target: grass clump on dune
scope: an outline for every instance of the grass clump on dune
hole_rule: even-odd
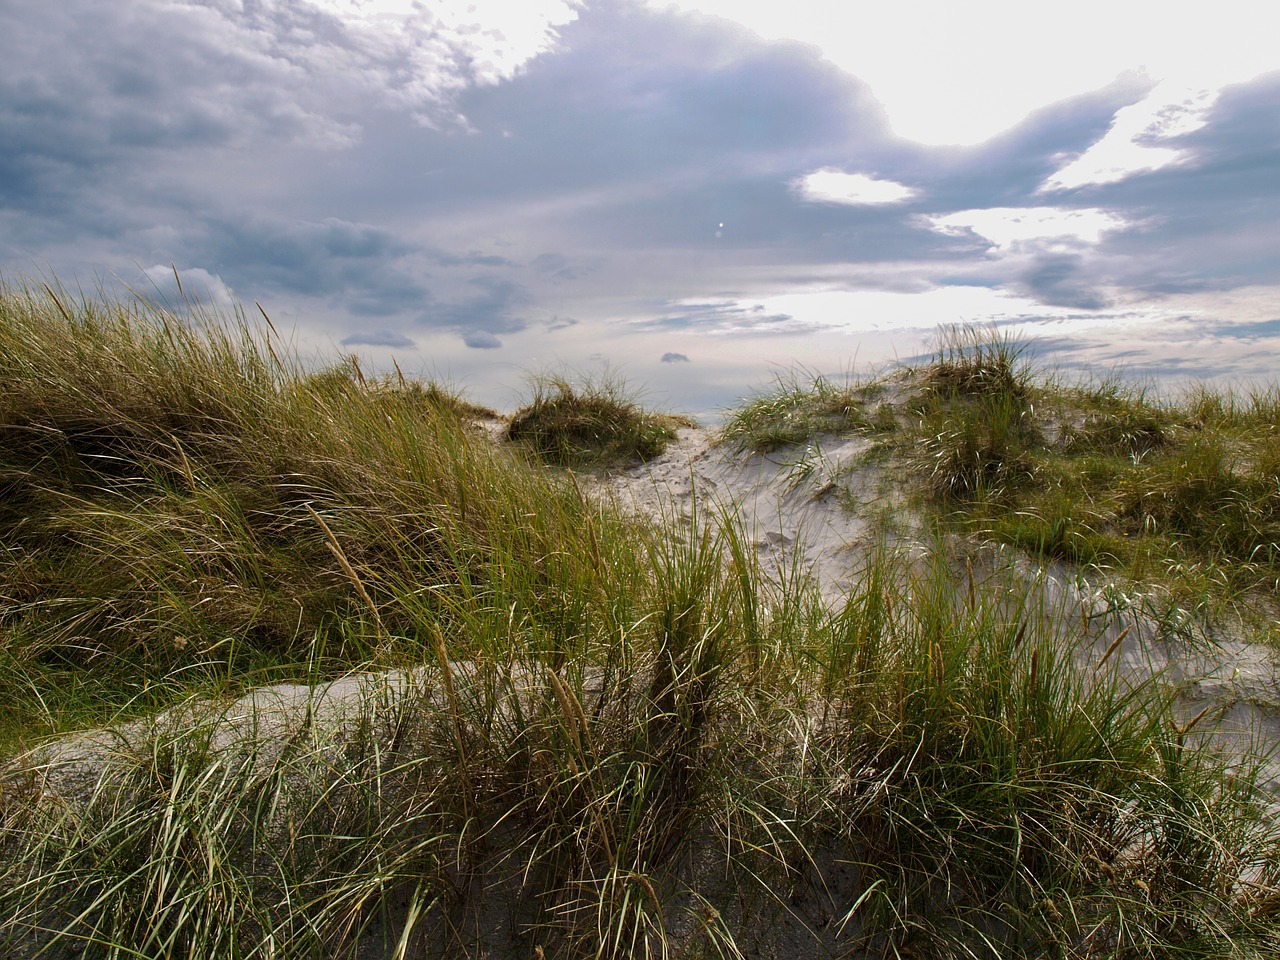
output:
[[[896,425],[892,412],[886,405],[870,407],[883,391],[883,386],[874,382],[840,384],[822,376],[807,378],[794,375],[778,377],[773,389],[747,401],[728,416],[721,432],[722,438],[740,450],[756,453],[768,453],[781,447],[806,443],[824,434],[839,434],[867,430],[890,430]]]
[[[802,568],[779,583],[762,572],[758,551],[731,522],[642,525],[585,496],[570,475],[533,465],[474,425],[463,405],[399,378],[366,382],[351,363],[317,375],[285,355],[269,330],[12,288],[0,296],[0,476],[10,494],[0,508],[0,643],[9,679],[2,696],[10,743],[0,796],[0,948],[14,958],[266,958],[896,956],[1272,957],[1280,935],[1280,834],[1247,765],[1229,770],[1155,684],[1127,684],[1106,656],[1086,669],[1074,652],[1096,639],[1014,579],[956,583],[944,544],[925,560],[885,549],[871,558],[834,610]],[[112,729],[17,751],[14,740],[114,722]],[[310,685],[283,714],[255,706],[297,694],[262,685],[289,678]],[[340,710],[318,681],[350,674],[362,677]]]
[[[0,464],[4,655],[23,682],[7,685],[2,706],[14,731],[60,725],[58,715],[100,695],[118,704],[173,695],[187,682],[250,682],[309,659],[321,648],[339,670],[365,659],[395,658],[397,647],[417,648],[424,610],[446,619],[467,608],[460,595],[517,589],[509,557],[557,557],[566,552],[562,537],[581,538],[591,507],[535,472],[524,474],[469,421],[467,407],[433,387],[393,379],[361,384],[350,364],[316,375],[285,355],[268,330],[252,331],[242,323],[196,323],[140,306],[71,301],[62,293],[7,290],[0,304]],[[548,560],[519,585],[550,610],[570,633],[575,607],[557,602],[560,575],[578,575]]]
[[[945,333],[935,356],[921,371],[919,389],[909,403],[914,419],[915,447],[909,457],[912,468],[923,476],[934,494],[947,501],[963,501],[977,499],[999,500],[1009,491],[1031,480],[1030,449],[1042,440],[1034,416],[1030,367],[1023,358],[1018,343],[1007,338],[986,338],[963,331]]]
[[[929,454],[915,463],[932,478],[949,477],[945,491],[971,528],[1053,559],[1063,559],[1129,580],[1150,583],[1169,595],[1173,603],[1213,608],[1274,603],[1280,578],[1280,437],[1273,387],[1246,398],[1200,390],[1181,398],[1154,400],[1147,391],[1112,380],[1074,385],[1031,375],[1029,366],[1023,385],[1015,394],[1001,387],[981,393],[979,402],[961,409],[950,432],[936,430],[937,420],[925,413],[916,447]],[[961,462],[974,465],[968,474],[951,468]],[[922,369],[926,383],[940,360]],[[982,437],[977,446],[956,437]],[[1009,352],[1008,345],[988,348]]]
[[[512,416],[506,434],[512,440],[527,444],[543,459],[561,466],[599,466],[634,461],[646,461],[657,457],[675,436],[678,427],[694,425],[688,418],[654,413],[642,409],[630,398],[622,384],[609,381],[586,381],[576,386],[565,377],[547,377],[536,381],[533,398]]]
[[[527,955],[582,957],[736,956],[757,948],[792,957],[866,955],[1265,957],[1275,950],[1277,830],[1255,799],[1247,770],[1230,773],[1187,729],[1173,725],[1158,687],[1128,687],[1109,669],[1081,670],[1070,655],[1075,619],[1040,610],[999,588],[956,597],[943,561],[920,568],[887,553],[873,561],[843,609],[831,612],[762,590],[780,612],[762,619],[721,565],[721,548],[742,556],[741,543],[700,539],[655,542],[644,616],[613,634],[598,632],[557,667],[548,664],[534,633],[519,633],[486,658],[454,663],[439,641],[408,681],[370,679],[351,713],[333,719],[321,708],[219,747],[217,710],[181,726],[159,723],[117,745],[91,792],[71,801],[37,784],[58,781],[56,762],[15,781],[0,844],[0,897],[11,956],[34,944],[51,956],[301,957]]]

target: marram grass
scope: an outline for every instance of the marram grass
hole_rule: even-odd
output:
[[[925,362],[873,380],[836,387],[828,380],[785,382],[734,412],[725,423],[724,440],[744,449],[765,450],[782,443],[807,443],[817,432],[860,433],[874,440],[876,454],[905,479],[928,513],[939,514],[970,537],[1015,546],[1048,562],[1066,562],[1095,583],[1117,582],[1139,600],[1142,614],[1181,624],[1242,621],[1252,630],[1274,622],[1280,591],[1280,386],[1263,386],[1246,393],[1217,392],[1201,387],[1162,397],[1116,376],[1074,383],[1036,367],[1028,345],[989,331],[953,330],[942,333],[935,354]],[[833,396],[838,398],[839,418],[831,418]]]
[[[465,403],[400,378],[363,382],[357,365],[316,377],[287,355],[271,331],[10,287],[0,299],[1,590],[9,753],[0,800],[0,945],[7,956],[140,958],[937,956],[1267,957],[1280,948],[1280,833],[1248,766],[1226,764],[1187,719],[1176,723],[1163,685],[1127,682],[1110,658],[1083,659],[1080,617],[1043,606],[1044,593],[1010,575],[956,580],[942,541],[924,560],[886,547],[869,558],[849,596],[832,610],[799,565],[779,583],[762,574],[754,550],[732,522],[644,525],[585,495],[570,475],[532,466],[478,429]],[[283,678],[308,683],[301,710],[254,711],[246,693]],[[349,673],[363,677],[337,710],[322,683]],[[66,740],[64,730],[133,718],[87,738]]]

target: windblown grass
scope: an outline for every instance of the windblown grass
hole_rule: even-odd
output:
[[[10,288],[0,300],[2,478],[22,506],[3,500],[0,642],[12,680],[4,694],[11,739],[118,719],[121,706],[142,719],[81,741],[62,739],[10,759],[0,796],[0,944],[9,956],[246,958],[534,956],[559,957],[917,956],[1264,957],[1278,949],[1280,834],[1246,765],[1229,769],[1187,723],[1176,724],[1162,685],[1127,683],[1107,656],[1083,666],[1084,628],[1015,579],[956,582],[942,542],[924,561],[886,548],[872,557],[843,605],[831,610],[801,566],[776,583],[731,520],[643,526],[585,496],[569,473],[540,470],[474,428],[463,405],[401,379],[364,381],[353,363],[317,376],[286,356],[270,331]],[[318,680],[365,670],[364,691],[337,711],[316,691],[306,708],[272,715],[230,697],[272,679]]]
[[[599,591],[561,582],[583,572],[555,558],[580,552],[584,531],[599,525],[600,579],[629,568],[608,554],[621,541],[576,492],[533,471],[521,471],[469,421],[467,406],[436,388],[394,378],[367,383],[351,362],[317,376],[286,355],[270,331],[206,318],[200,325],[134,304],[72,303],[59,291],[8,291],[0,302],[0,462],[4,656],[22,682],[6,685],[1,706],[17,730],[47,730],[85,698],[154,705],[158,686],[196,682],[261,682],[270,670],[314,659],[318,649],[337,671],[367,660],[396,660],[402,646],[418,650],[423,612],[472,616],[472,596],[531,591],[517,608],[537,612],[540,631],[572,635],[586,610],[562,597],[597,599]]]

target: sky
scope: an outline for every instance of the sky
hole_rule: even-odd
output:
[[[846,376],[921,356],[949,325],[978,325],[1026,338],[1045,365],[1082,376],[1124,375],[1178,388],[1204,379],[1237,386],[1272,378],[1280,346],[1280,10],[1251,2],[921,2],[837,4],[824,0],[210,0],[0,0],[0,277],[13,284],[55,280],[70,288],[152,298],[183,312],[182,297],[253,318],[261,307],[301,355],[320,365],[355,352],[370,371],[392,368],[447,382],[474,400],[511,410],[541,373],[625,380],[647,403],[709,417],[796,372]]]

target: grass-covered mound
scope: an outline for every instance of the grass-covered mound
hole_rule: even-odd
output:
[[[637,405],[620,383],[587,381],[577,386],[564,377],[547,377],[536,382],[534,396],[512,416],[506,433],[509,438],[529,445],[540,457],[553,464],[584,467],[650,460],[659,455],[676,434],[678,427],[694,425],[688,418],[650,412]]]
[[[840,385],[821,379],[783,384],[735,412],[726,423],[725,439],[749,449],[769,449],[779,441],[802,444],[823,432],[863,432],[878,439],[877,453],[928,497],[932,508],[973,535],[1019,547],[1045,559],[1066,561],[1110,584],[1136,585],[1151,593],[1147,610],[1186,624],[1251,611],[1255,625],[1272,620],[1280,589],[1280,387],[1270,386],[1242,395],[1199,388],[1165,399],[1116,377],[1075,383],[1036,368],[1025,343],[974,332],[946,334],[930,361],[876,380]]]
[[[9,288],[0,297],[0,511],[0,645],[10,760],[0,792],[0,948],[7,956],[252,958],[745,956],[1273,956],[1280,941],[1280,833],[1245,769],[1230,770],[1174,715],[1160,686],[1126,684],[1112,659],[1079,666],[1080,620],[1043,610],[1015,580],[956,584],[943,547],[925,561],[886,551],[872,558],[844,603],[831,610],[803,571],[774,584],[732,524],[646,527],[584,496],[570,474],[533,467],[472,425],[465,407],[433,388],[396,379],[362,383],[358,365],[314,375],[285,354],[271,331]],[[283,720],[263,721],[231,696],[270,679],[312,682],[349,671],[369,671],[368,688],[345,715],[314,702]],[[15,740],[154,712],[178,701],[181,709],[95,737],[97,754],[65,743],[17,757]]]
[[[561,597],[595,600],[599,591],[568,583],[583,572],[555,558],[581,553],[587,529],[612,525],[574,492],[534,471],[520,469],[470,421],[475,410],[435,386],[395,378],[366,381],[351,361],[314,373],[286,355],[271,331],[206,317],[190,321],[140,306],[71,301],[61,293],[7,290],[0,302],[0,528],[5,670],[22,681],[5,685],[0,701],[13,732],[60,726],[63,712],[167,697],[191,683],[254,683],[320,658],[326,671],[369,660],[390,662],[421,647],[422,616],[445,623],[474,612],[466,597],[481,595],[501,611],[507,592],[530,591],[517,607],[554,648],[557,634],[577,632],[576,618],[596,614]],[[624,562],[591,573],[592,580],[625,572]]]
[[[748,400],[728,417],[721,432],[722,438],[741,450],[756,453],[768,453],[784,446],[805,444],[823,435],[867,431],[890,430],[897,426],[891,407],[877,401],[884,392],[883,386],[874,382],[849,382],[840,384],[818,374],[808,380],[798,377],[779,377],[773,389]]]

